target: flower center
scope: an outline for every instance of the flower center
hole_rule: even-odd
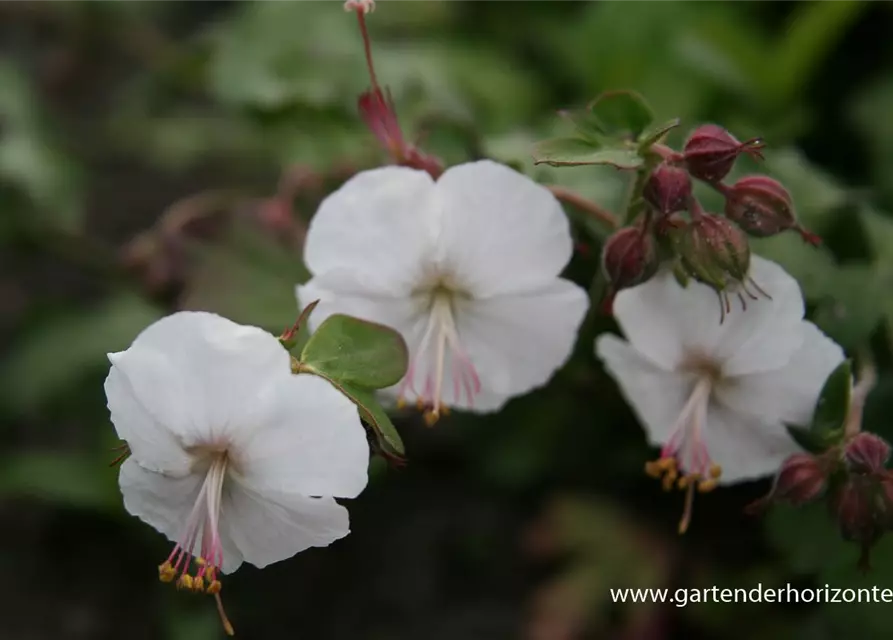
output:
[[[407,391],[415,395],[418,409],[424,412],[425,421],[430,426],[449,410],[444,400],[445,385],[452,384],[452,405],[464,400],[472,407],[474,398],[481,390],[480,380],[474,365],[461,344],[454,317],[455,298],[463,294],[439,281],[434,286],[420,294],[428,310],[428,321],[417,351],[411,357],[406,375],[399,389],[398,406],[404,406]]]
[[[225,631],[230,635],[234,635],[233,628],[226,616],[219,595],[222,586],[218,575],[223,564],[223,549],[219,534],[219,519],[224,481],[226,477],[228,458],[226,451],[215,451],[194,505],[183,527],[182,534],[170,555],[158,568],[160,581],[168,583],[176,580],[176,588],[197,593],[207,593],[214,596]],[[195,564],[195,575],[190,574],[190,567]]]
[[[690,523],[695,489],[703,494],[716,488],[722,468],[711,460],[704,438],[708,405],[712,390],[718,378],[717,372],[711,368],[699,368],[699,373],[694,386],[672,429],[670,438],[662,449],[658,460],[646,463],[645,470],[649,476],[661,479],[664,490],[669,491],[675,487],[686,492],[684,511],[679,526],[679,533],[685,533]]]

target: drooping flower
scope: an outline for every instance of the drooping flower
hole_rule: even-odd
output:
[[[275,337],[256,327],[242,326],[211,313],[180,311],[147,327],[126,351],[109,354],[112,366],[105,385],[111,417],[120,438],[127,442],[131,455],[121,466],[119,482],[126,509],[168,537],[176,546],[158,568],[162,582],[175,582],[178,588],[214,594],[226,629],[232,632],[219,601],[220,573],[231,573],[244,561],[261,567],[287,558],[309,547],[325,546],[349,533],[347,510],[333,499],[356,497],[366,486],[369,449],[355,405],[324,380],[310,375],[291,375],[289,354]]]
[[[572,245],[568,222],[557,200],[548,190],[505,166],[486,160],[449,168],[436,182],[425,172],[402,167],[387,167],[358,174],[323,202],[309,227],[304,258],[313,278],[297,292],[302,304],[322,300],[310,320],[313,327],[332,313],[340,312],[389,325],[402,333],[410,349],[410,365],[406,377],[390,392],[425,409],[430,424],[448,407],[485,411],[496,410],[509,398],[543,385],[569,356],[588,304],[587,294],[578,286],[558,276],[571,257]]]
[[[785,424],[808,424],[825,379],[843,359],[842,349],[804,318],[804,304],[798,284],[779,265],[753,255],[749,276],[770,296],[757,298],[745,311],[727,316],[721,324],[713,289],[694,281],[682,289],[670,272],[663,272],[644,284],[620,292],[614,304],[615,315],[629,342],[612,335],[602,335],[595,349],[641,421],[652,444],[662,445],[660,459],[645,466],[650,476],[661,477],[667,491],[675,486],[686,491],[686,507],[679,531],[687,529],[695,489],[708,492],[716,486],[772,474],[789,455],[801,450],[787,432]]]

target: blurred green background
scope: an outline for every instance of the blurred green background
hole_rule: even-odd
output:
[[[223,637],[210,599],[178,593],[157,581],[156,567],[170,549],[161,536],[123,511],[112,461],[116,444],[102,390],[107,352],[124,348],[150,321],[175,308],[209,309],[278,333],[296,319],[293,285],[307,276],[299,258],[304,229],[320,198],[357,170],[385,160],[356,114],[356,98],[368,85],[356,19],[332,2],[21,2],[0,4],[0,568],[0,637],[5,640],[204,639]],[[856,573],[857,548],[843,543],[823,509],[776,509],[767,519],[746,517],[741,508],[768,490],[768,480],[699,496],[689,535],[675,535],[682,496],[663,494],[641,471],[655,452],[591,352],[594,335],[613,328],[611,320],[591,313],[573,359],[546,388],[512,402],[498,416],[451,416],[430,430],[413,414],[395,420],[407,444],[409,466],[396,471],[375,460],[370,488],[350,505],[353,532],[347,539],[259,571],[247,566],[226,581],[223,596],[240,637],[326,639],[787,639],[888,638],[893,630],[890,604],[694,604],[684,607],[610,603],[609,587],[893,586],[893,540],[880,541],[869,576]],[[784,264],[802,282],[814,321],[852,353],[873,357],[881,375],[865,415],[868,428],[893,437],[893,340],[893,6],[887,2],[381,2],[369,19],[379,79],[391,88],[405,128],[451,164],[484,155],[516,164],[538,179],[571,187],[609,207],[617,206],[623,184],[613,168],[534,168],[529,153],[532,142],[559,132],[556,109],[582,105],[604,89],[638,89],[662,119],[682,118],[672,144],[701,122],[719,122],[741,138],[762,135],[769,145],[763,170],[789,186],[804,223],[827,241],[816,251],[791,234],[753,244],[757,251]],[[567,274],[588,287],[607,230],[569,208],[580,249]]]

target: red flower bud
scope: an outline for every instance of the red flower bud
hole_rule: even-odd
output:
[[[870,541],[876,538],[875,526],[869,482],[859,478],[852,477],[839,488],[831,502],[832,511],[840,527],[845,539],[855,541]]]
[[[819,238],[802,227],[797,222],[790,194],[780,183],[766,176],[756,175],[742,178],[730,187],[725,187],[723,191],[726,197],[725,215],[749,234],[758,237],[768,237],[789,229],[796,229],[807,242],[816,245],[820,242]]]
[[[648,280],[657,272],[659,265],[656,243],[651,233],[639,227],[626,227],[615,232],[605,243],[602,254],[602,268],[614,291],[634,286]]]
[[[663,162],[655,168],[649,177],[643,189],[643,198],[663,216],[687,209],[692,192],[692,186],[690,177],[685,169]]]
[[[875,434],[862,432],[852,438],[846,445],[844,452],[845,460],[854,471],[866,473],[874,473],[883,471],[891,451],[890,445],[884,440]]]
[[[827,464],[814,456],[804,453],[792,454],[785,460],[776,477],[772,494],[774,499],[787,502],[795,506],[805,504],[819,497],[824,491],[827,485],[828,470]]]
[[[761,139],[752,139],[741,143],[725,129],[716,125],[708,124],[697,128],[686,141],[683,152],[686,164],[691,175],[703,181],[714,183],[723,179],[731,170],[738,156],[742,153],[746,153],[754,157],[763,159],[759,151],[763,146]]]

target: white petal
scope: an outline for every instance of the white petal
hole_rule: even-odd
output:
[[[175,543],[184,538],[186,525],[204,480],[204,475],[194,474],[179,478],[173,478],[144,469],[132,457],[122,463],[119,478],[119,483],[126,510],[154,528]],[[224,570],[228,573],[238,568],[242,561],[241,555],[224,531],[220,531],[224,554]],[[190,551],[197,555],[202,537],[201,533],[197,536],[196,547]]]
[[[433,181],[426,172],[400,167],[386,167],[359,173],[323,201],[309,226],[304,253],[305,262],[312,274],[319,275],[334,269],[344,269],[367,274],[375,280],[384,283],[394,292],[408,292],[416,282],[422,264],[428,261],[437,231],[439,209]]]
[[[775,424],[783,431],[783,424],[808,425],[811,420],[818,397],[828,376],[845,359],[842,349],[810,322],[802,321],[800,326],[803,338],[801,345],[785,366],[773,371],[746,375],[733,378],[717,389],[717,398],[733,411],[753,416],[771,424]]]
[[[129,381],[117,367],[112,366],[105,382],[105,390],[112,421],[119,438],[126,441],[133,456],[140,461],[143,466],[156,471],[164,471],[175,476],[182,476],[190,473],[192,458],[184,449],[179,439],[170,428],[163,424],[139,401]],[[169,405],[156,412],[163,416],[166,410],[172,409],[174,405]]]
[[[331,496],[353,498],[366,487],[369,450],[365,431],[360,421],[356,406],[330,383],[323,379],[309,374],[298,374],[277,381],[257,428],[234,443],[233,473],[238,474],[241,482],[261,494],[272,492],[286,494],[295,493],[308,496]]]
[[[245,561],[261,568],[273,563],[286,559],[310,547],[326,546],[349,534],[349,517],[346,509],[338,504],[331,498],[314,498],[291,494],[279,494],[267,491],[261,494],[243,486],[236,485],[225,495],[222,507],[222,526],[241,554]]]
[[[320,301],[310,318],[310,327],[315,330],[328,316],[337,313],[345,314],[386,325],[404,334],[404,339],[425,320],[425,309],[419,300],[406,296],[393,296],[381,293],[358,273],[349,273],[342,270],[336,270],[313,278],[305,284],[297,287],[297,294],[301,308],[317,300]]]
[[[485,299],[455,299],[455,314],[459,339],[479,376],[482,389],[497,397],[507,398],[523,394],[546,383],[570,356],[581,324],[588,308],[588,297],[585,291],[570,281],[555,278],[549,284],[522,294],[501,295]],[[482,408],[476,399],[475,408]]]
[[[708,286],[692,281],[684,289],[675,280],[671,272],[665,270],[644,284],[619,292],[614,303],[614,313],[625,334],[638,350],[667,371],[676,368],[691,354],[712,357],[722,364],[725,375],[736,375],[773,369],[785,364],[800,344],[799,324],[804,312],[802,296],[797,282],[775,263],[753,255],[751,263],[751,277],[771,298],[746,299],[747,309],[741,309],[736,296],[732,295],[732,309],[721,324],[721,308],[717,293]]]
[[[503,165],[485,160],[451,167],[438,179],[437,188],[443,202],[441,247],[445,263],[460,284],[475,296],[482,297],[502,293],[515,293],[547,284],[560,273],[571,258],[572,246],[568,220],[556,198],[545,188],[523,175]]]
[[[217,315],[201,312],[179,312],[156,322],[141,333],[127,351],[109,355],[114,368],[106,385],[112,417],[120,436],[129,442],[134,456],[147,467],[177,472],[176,468],[168,468],[173,458],[172,443],[176,442],[185,449],[199,445],[225,444],[237,431],[255,428],[257,413],[262,411],[271,381],[291,374],[289,355],[274,336],[258,328],[239,325]]]
[[[623,395],[645,429],[650,443],[654,445],[664,445],[672,435],[672,429],[692,390],[694,383],[689,377],[665,371],[658,367],[628,343],[611,334],[603,334],[596,340],[596,352],[605,364],[607,370],[618,384]]]
[[[705,442],[711,460],[722,467],[722,474],[719,480],[719,484],[730,484],[775,473],[785,458],[800,449],[780,425],[767,423],[760,419],[731,410],[719,402],[711,402],[708,408],[706,426],[703,433]]]

